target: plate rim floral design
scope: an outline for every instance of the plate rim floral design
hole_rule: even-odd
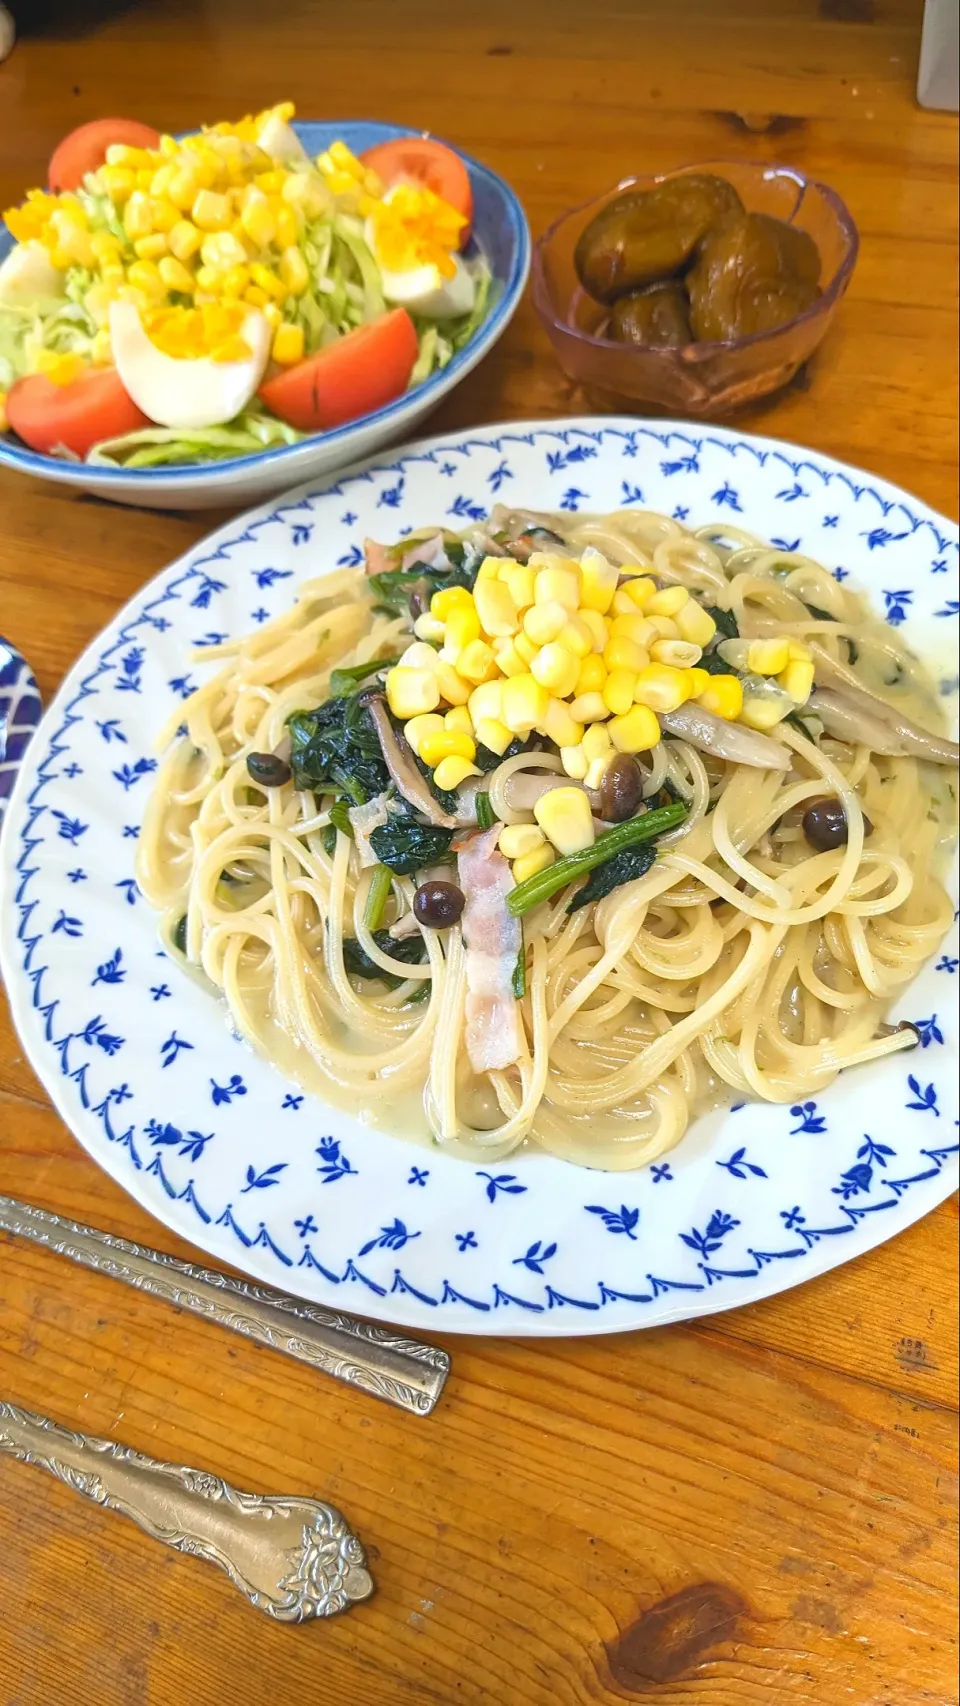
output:
[[[124,1131],[133,1097],[127,1078],[129,1057],[115,1015],[94,1013],[84,990],[86,1023],[67,1030],[56,1010],[78,1000],[77,989],[61,997],[42,985],[46,968],[37,964],[57,933],[60,964],[81,964],[84,919],[63,906],[46,932],[32,919],[43,894],[45,878],[35,887],[45,854],[33,857],[46,838],[33,834],[44,814],[61,821],[50,843],[56,855],[61,839],[68,845],[79,819],[48,806],[38,796],[61,776],[48,767],[66,753],[72,728],[85,719],[84,702],[98,695],[97,679],[120,705],[137,700],[140,673],[154,662],[154,653],[132,645],[136,632],[150,631],[159,647],[158,605],[176,603],[185,581],[195,594],[190,609],[209,610],[212,594],[203,603],[204,590],[217,574],[209,565],[222,564],[228,588],[231,556],[256,543],[262,530],[274,525],[286,528],[296,546],[298,529],[309,540],[313,512],[333,498],[358,493],[357,509],[371,503],[403,513],[403,486],[418,467],[436,480],[447,467],[462,476],[457,487],[468,487],[475,471],[480,484],[455,500],[454,513],[467,513],[513,478],[506,458],[545,449],[548,472],[572,483],[557,495],[562,506],[573,508],[590,495],[582,488],[615,457],[643,462],[642,453],[659,446],[661,487],[668,467],[690,476],[699,457],[747,455],[753,470],[782,467],[794,482],[774,495],[782,508],[810,495],[800,481],[820,479],[824,493],[836,485],[847,505],[869,501],[856,518],[865,521],[861,559],[907,540],[936,550],[930,574],[938,574],[955,548],[954,525],[889,484],[828,458],[775,441],[713,428],[703,431],[684,423],[587,418],[550,422],[516,423],[421,441],[299,489],[228,523],[141,589],[68,675],[38,733],[13,798],[0,853],[3,964],[14,1017],[32,1063],[60,1113],[95,1159],[158,1219],[211,1254],[245,1270],[257,1279],[299,1291],[315,1300],[407,1326],[487,1333],[554,1335],[621,1330],[711,1313],[774,1293],[835,1266],[881,1242],[928,1211],[954,1189],[957,1144],[946,1140],[954,1131],[937,1082],[924,1083],[923,1054],[912,1055],[902,1069],[908,1107],[930,1133],[923,1145],[912,1144],[913,1162],[902,1161],[887,1132],[841,1139],[844,1147],[829,1189],[835,1214],[833,1224],[812,1224],[799,1204],[768,1215],[768,1227],[789,1238],[786,1248],[771,1248],[772,1240],[748,1235],[752,1191],[763,1192],[770,1183],[765,1136],[758,1135],[757,1114],[766,1114],[788,1138],[820,1136],[826,1128],[825,1116],[814,1102],[793,1108],[732,1110],[717,1122],[712,1140],[701,1121],[659,1168],[628,1174],[599,1173],[536,1155],[517,1156],[485,1170],[368,1130],[314,1101],[308,1108],[317,1126],[322,1121],[330,1130],[313,1149],[321,1164],[313,1168],[312,1202],[328,1202],[328,1188],[353,1185],[371,1205],[365,1215],[355,1199],[347,1213],[359,1229],[347,1259],[332,1260],[323,1244],[314,1245],[316,1206],[285,1225],[308,1230],[281,1231],[278,1220],[259,1218],[253,1203],[286,1201],[288,1161],[275,1160],[269,1151],[248,1164],[226,1199],[212,1200],[212,1171],[195,1180],[208,1148],[222,1156],[226,1145],[198,1128],[212,1122],[208,1106],[199,1114],[197,1079],[185,1093],[186,1115],[135,1121]],[[216,1077],[210,1076],[209,1102],[231,1121],[235,1141],[244,1132],[239,1114],[249,1090],[264,1099],[264,1084],[282,1084],[274,1070],[251,1056],[230,1056],[226,1041],[215,1051]],[[662,1261],[640,1253],[666,1236],[649,1222],[655,1185],[680,1182],[673,1170],[697,1175],[712,1167],[711,1184],[695,1198],[702,1207],[671,1229],[678,1251],[665,1279]],[[455,1233],[445,1197],[431,1219],[425,1212],[431,1192],[419,1193],[434,1170],[442,1171],[460,1210],[468,1178],[474,1195],[467,1219],[499,1223],[495,1277],[476,1260],[482,1240],[465,1224]],[[529,1214],[535,1202],[561,1201],[560,1177],[577,1179],[578,1206],[575,1239],[588,1252],[586,1273],[596,1265],[608,1278],[586,1279],[563,1247],[569,1232],[549,1224],[547,1209],[540,1232]],[[192,1070],[185,1022],[172,1022],[158,1065],[137,1061],[143,1080],[173,1067]],[[105,1009],[130,970],[121,948],[91,966],[97,1003]],[[110,771],[124,798],[146,779],[153,763],[145,757],[120,758],[119,745],[109,762],[119,767]],[[397,1162],[389,1189],[396,1192],[389,1210],[382,1201],[381,1179],[359,1186],[357,1180],[376,1151]],[[917,588],[903,585],[885,594],[890,621],[911,620]],[[122,878],[99,918],[137,902],[128,878]],[[250,570],[267,589],[294,576],[291,568]],[[923,1047],[943,1048],[945,1038],[933,1009]],[[438,1253],[439,1228],[447,1234],[441,1281],[429,1268]],[[738,495],[727,478],[709,500],[736,511],[723,491]],[[195,1002],[178,986],[173,1012],[196,1011]],[[188,1183],[171,1182],[176,1159],[187,1162]],[[624,494],[643,502],[636,480],[623,477]],[[286,1099],[279,1106],[307,1101],[286,1081]],[[956,614],[955,601],[946,600],[943,609],[929,612],[937,618]],[[471,458],[487,459],[483,468],[466,470]],[[117,1014],[135,991],[127,984]],[[130,648],[144,655],[129,669]],[[833,1105],[834,1090],[821,1097],[821,1106]],[[130,700],[116,700],[125,683]],[[203,1023],[220,1010],[207,1006]],[[231,1074],[224,1062],[240,1065],[241,1071]],[[64,874],[58,896],[67,896]],[[142,988],[133,1001],[147,1002]],[[64,942],[74,958],[62,957]],[[908,1177],[892,1178],[906,1166]],[[108,689],[101,678],[113,672]],[[375,1230],[381,1207],[384,1224]],[[516,1237],[502,1231],[512,1224]],[[539,497],[533,507],[548,507]],[[114,1074],[121,1082],[104,1084]]]

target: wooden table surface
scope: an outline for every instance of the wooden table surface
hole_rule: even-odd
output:
[[[422,1706],[552,1706],[652,1698],[683,1706],[917,1706],[955,1702],[956,1355],[955,1203],[947,1204],[889,1244],[786,1296],[685,1327],[568,1342],[449,1340],[454,1372],[435,1416],[414,1421],[278,1357],[13,1241],[0,1241],[0,1393],[76,1427],[216,1471],[251,1490],[316,1492],[338,1501],[365,1540],[378,1588],[373,1601],[325,1625],[282,1629],[255,1615],[215,1571],[171,1553],[32,1470],[0,1457],[0,1706]],[[515,185],[537,234],[560,209],[633,170],[731,156],[790,161],[829,180],[849,203],[862,233],[861,259],[836,327],[804,387],[752,413],[743,423],[854,461],[954,511],[956,120],[915,106],[921,0],[494,0],[459,8],[450,1],[148,0],[67,37],[24,40],[0,71],[0,206],[41,180],[52,145],[76,122],[117,111],[175,130],[294,97],[303,116],[371,116],[437,129],[479,155]],[[27,654],[48,697],[75,656],[140,585],[220,518],[123,510],[0,474],[0,629]],[[93,1165],[53,1112],[6,1023],[0,1043],[0,1190],[186,1256],[190,1253]],[[579,409],[526,302],[499,347],[435,417],[436,429]]]

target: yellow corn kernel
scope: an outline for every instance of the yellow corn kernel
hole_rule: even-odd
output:
[[[702,655],[702,650],[700,646],[684,640],[658,640],[651,647],[650,656],[655,661],[683,669],[690,669],[697,665]]]
[[[503,825],[498,838],[498,850],[509,860],[520,858],[543,846],[545,842],[544,831],[536,824],[524,824]]]
[[[527,565],[510,562],[501,571],[499,577],[506,586],[517,610],[521,613],[535,603],[535,572]]]
[[[613,755],[612,748],[609,752],[602,756],[589,762],[586,775],[584,779],[585,785],[588,789],[595,790],[600,788],[606,771]]]
[[[455,586],[435,593],[431,599],[430,613],[440,621],[446,622],[450,613],[456,606],[465,604],[469,607],[473,607],[473,597],[465,587]]]
[[[282,313],[277,303],[273,301],[260,304],[265,319],[274,330],[282,323]],[[251,288],[258,287],[248,287],[248,295]]]
[[[789,712],[791,708],[791,702],[784,697],[769,695],[745,695],[739,718],[741,722],[758,731],[766,732],[778,725]]]
[[[232,232],[226,230],[210,233],[203,238],[200,252],[202,261],[205,266],[222,269],[244,264],[247,258],[245,249]]]
[[[647,576],[641,575],[633,577],[626,581],[620,591],[626,595],[634,609],[645,612],[649,609],[652,601],[657,595],[656,581]]]
[[[267,248],[273,241],[276,234],[276,220],[266,196],[251,186],[245,198],[240,218],[244,232],[258,248]]]
[[[477,580],[496,579],[500,578],[501,570],[505,568],[510,560],[492,556],[484,557],[477,573]]]
[[[243,296],[243,300],[252,306],[265,309],[269,300],[264,292],[256,285],[248,285]],[[441,632],[438,638],[438,644],[442,638],[442,624],[437,626],[441,628]]]
[[[398,665],[388,671],[386,678],[386,690],[388,702],[394,717],[405,720],[434,710],[441,700],[441,685],[437,673],[429,670],[403,667]]]
[[[545,841],[541,846],[513,862],[511,869],[514,880],[518,885],[552,865],[556,859],[554,849]]]
[[[620,570],[600,553],[591,548],[584,552],[581,564],[581,592],[580,599],[581,609],[603,614],[608,611],[615,596]]]
[[[139,259],[155,261],[168,252],[168,241],[166,236],[158,232],[137,240],[133,245],[135,253]]]
[[[547,838],[562,856],[585,850],[594,844],[595,832],[589,799],[583,789],[561,786],[552,788],[537,801],[534,807],[534,816]]]
[[[635,610],[630,613],[618,614],[614,616],[609,625],[610,638],[629,638],[646,649],[659,636],[652,622]]]
[[[660,725],[654,711],[645,706],[637,704],[625,714],[612,718],[608,726],[612,743],[618,752],[632,754],[648,750],[657,745],[661,737]]]
[[[80,355],[74,352],[60,353],[41,349],[37,354],[35,360],[35,370],[51,380],[55,385],[62,386],[69,385],[86,371],[86,363]]]
[[[432,770],[444,759],[453,756],[458,756],[472,763],[476,754],[476,747],[472,735],[449,729],[445,725],[440,731],[423,737],[420,742],[419,755]]]
[[[743,694],[742,683],[737,675],[710,675],[708,684],[696,695],[697,703],[715,715],[725,720],[735,721],[739,717],[743,706]]]
[[[519,632],[514,636],[513,643],[517,653],[524,660],[528,666],[539,649],[539,647],[526,632]]]
[[[502,720],[503,690],[503,680],[493,679],[474,688],[470,694],[468,704],[470,715],[475,725],[483,719],[490,718]]]
[[[231,363],[249,360],[250,348],[244,339],[238,334],[231,334],[210,349],[210,356],[213,361],[220,363]]]
[[[284,168],[277,167],[266,170],[255,175],[254,182],[255,186],[268,194],[278,194],[282,193],[287,174]]]
[[[132,303],[141,313],[145,313],[156,301],[156,297],[149,296],[143,291],[127,283],[117,288],[116,299]]]
[[[577,614],[578,619],[590,631],[592,644],[592,651],[598,655],[602,653],[609,637],[609,625],[606,618],[597,611],[582,607]]]
[[[439,660],[437,652],[427,643],[416,640],[407,647],[398,660],[400,667],[418,669],[425,669],[436,672]]]
[[[162,193],[181,213],[189,210],[193,205],[201,189],[200,176],[192,166],[180,166],[173,169],[165,181],[165,189],[154,193]]]
[[[167,199],[153,199],[152,204],[152,216],[154,230],[168,234],[180,222],[180,211]]]
[[[250,282],[250,275],[246,266],[238,264],[228,268],[221,273],[219,289],[224,298],[236,300],[244,296]]]
[[[451,706],[466,704],[470,696],[472,684],[463,678],[452,665],[438,658],[434,671],[435,676],[439,685],[442,698]]]
[[[276,210],[276,221],[277,225],[276,240],[279,246],[283,249],[297,243],[300,232],[300,222],[296,210],[287,205],[283,205]]]
[[[167,290],[192,294],[195,288],[195,279],[182,262],[171,255],[165,255],[158,261],[158,273]]]
[[[299,247],[294,244],[285,248],[279,260],[279,274],[291,295],[300,296],[307,288],[310,281],[308,268]]]
[[[502,581],[489,578],[476,583],[474,594],[476,610],[482,630],[489,636],[508,637],[516,633],[519,626],[519,616],[516,605],[508,587]]]
[[[690,698],[699,698],[708,685],[711,679],[710,673],[705,669],[695,666],[686,672],[689,678]]]
[[[574,780],[583,780],[587,772],[589,761],[584,751],[582,743],[578,743],[560,748],[560,757],[565,773]]]
[[[690,598],[674,618],[679,634],[682,639],[704,648],[711,642],[716,631],[716,624],[712,616],[694,598]]]
[[[153,168],[149,166],[145,166],[138,169],[135,174],[137,184],[138,188],[146,192],[149,192],[153,176]]]
[[[606,667],[602,659],[596,653],[592,653],[582,661],[575,688],[576,696],[595,691],[601,691],[607,674]]]
[[[108,145],[105,151],[105,160],[110,165],[124,165],[134,168],[142,166],[145,162],[144,151],[129,144],[113,143]]]
[[[811,662],[813,655],[810,646],[800,640],[789,639],[789,653],[790,661],[796,661]]]
[[[121,204],[130,198],[136,187],[134,172],[125,166],[104,164],[97,173],[98,179],[108,197],[116,204]]]
[[[99,231],[91,234],[90,241],[90,247],[97,261],[102,263],[118,260],[121,250],[120,241],[110,231]]]
[[[747,655],[747,668],[752,673],[766,675],[776,675],[785,670],[790,660],[789,641],[785,635],[772,639],[758,639],[750,643]]]
[[[473,598],[463,601],[452,608],[446,618],[444,656],[449,661],[454,662],[462,651],[473,642],[478,640],[481,632],[481,624]]]
[[[507,678],[503,683],[502,720],[514,734],[527,733],[542,724],[547,713],[550,696],[547,689],[530,673]]]
[[[673,618],[660,615],[654,615],[647,618],[649,622],[661,639],[674,639],[679,638],[679,631]]]
[[[176,172],[176,168],[168,159],[163,165],[154,170],[148,187],[151,194],[158,197],[168,197],[170,184]]]
[[[225,232],[231,223],[231,204],[228,196],[209,189],[200,189],[197,194],[192,205],[191,215],[193,222],[200,230],[208,233]]]
[[[179,220],[168,234],[167,239],[171,254],[183,263],[199,251],[203,239],[200,232],[189,220]]]
[[[475,724],[476,740],[498,756],[502,755],[513,739],[510,729],[498,718],[484,717]]]
[[[409,719],[404,726],[404,735],[409,745],[419,756],[421,743],[430,736],[443,732],[445,722],[443,717],[435,713],[426,713]]]
[[[128,283],[148,296],[158,299],[166,294],[166,288],[155,263],[150,261],[136,261],[129,268],[127,273]]]
[[[689,696],[690,683],[685,671],[655,662],[639,672],[634,695],[636,702],[658,712],[669,712],[677,709]]]
[[[492,649],[485,641],[474,639],[459,652],[456,662],[457,673],[469,683],[480,684],[494,679],[498,673],[497,665]]]
[[[645,609],[650,616],[658,615],[674,618],[688,602],[690,595],[685,586],[673,585],[655,592],[648,600]]]
[[[618,588],[611,603],[609,615],[613,618],[619,615],[642,614],[638,606],[631,597],[626,586]]]
[[[582,735],[582,726],[573,717],[567,705],[562,699],[551,696],[545,717],[541,726],[541,732],[559,748],[575,746]]]
[[[467,706],[457,706],[446,713],[443,720],[445,729],[466,735],[472,739],[473,735],[473,724],[470,712]]]
[[[645,648],[628,638],[617,637],[610,640],[603,653],[603,661],[608,671],[623,669],[631,670],[635,673],[646,667],[649,662],[649,656]]]
[[[200,289],[210,293],[208,300],[216,301],[222,276],[219,269],[202,265],[197,269],[196,282]]]
[[[154,228],[152,204],[149,197],[137,189],[131,195],[126,204],[123,222],[126,235],[132,241],[150,234]]]
[[[604,720],[608,717],[609,711],[602,694],[599,690],[577,695],[571,702],[569,706],[571,714],[578,723],[587,724]]]
[[[576,612],[580,602],[579,576],[571,570],[556,568],[542,568],[535,574],[535,596],[536,606],[559,603],[570,613]]]
[[[623,714],[633,705],[638,671],[627,667],[615,667],[610,670],[602,690],[602,697],[609,712],[613,715]]]
[[[609,753],[611,749],[611,744],[607,723],[593,723],[583,731],[582,745],[588,763]]]
[[[445,790],[455,790],[470,776],[483,774],[477,766],[462,756],[452,755],[443,759],[434,771],[434,780],[438,788]]]
[[[113,365],[112,345],[108,326],[104,326],[95,334],[90,347],[90,358],[92,365],[105,367]]]
[[[302,326],[284,323],[275,332],[272,344],[272,356],[277,363],[283,366],[292,365],[302,360],[304,353],[304,332]]]
[[[514,642],[505,640],[501,642],[494,648],[495,656],[498,666],[504,675],[513,676],[528,673],[530,660],[521,655]]]
[[[527,609],[523,617],[523,632],[538,648],[556,640],[569,620],[570,612],[566,605],[557,600],[544,602],[540,601]]]
[[[560,633],[559,641],[563,645],[579,659],[585,658],[593,651],[593,633],[589,626],[578,613],[572,616]]]
[[[800,705],[805,704],[813,688],[814,676],[814,665],[812,660],[791,660],[791,661],[777,677],[778,683],[789,695],[795,704]]]
[[[544,645],[537,653],[530,664],[531,674],[545,687],[562,699],[574,691],[579,673],[579,659],[557,641]]]

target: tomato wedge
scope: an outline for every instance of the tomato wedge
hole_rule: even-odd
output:
[[[469,238],[473,217],[473,195],[468,171],[463,159],[448,146],[429,138],[412,136],[400,138],[374,146],[361,155],[362,164],[376,172],[387,189],[397,182],[410,182],[427,187],[459,211],[467,220],[461,239],[462,248]]]
[[[398,307],[351,332],[332,345],[268,379],[259,389],[260,398],[279,418],[302,431],[317,432],[339,426],[385,406],[404,392],[418,353],[418,336],[408,312]]]
[[[157,149],[161,136],[155,129],[138,121],[119,118],[106,118],[89,122],[75,129],[60,142],[51,158],[48,171],[50,189],[57,193],[78,189],[87,173],[96,170],[104,163],[108,146],[117,143],[142,148]]]
[[[63,446],[83,458],[96,443],[150,425],[149,419],[141,412],[125,390],[115,368],[90,368],[67,385],[56,385],[47,375],[35,374],[17,380],[8,392],[6,411],[10,427],[33,450],[48,454]]]

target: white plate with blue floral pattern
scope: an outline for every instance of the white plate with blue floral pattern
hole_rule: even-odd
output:
[[[586,419],[514,425],[428,441],[267,506],[229,524],[147,585],[74,667],[32,742],[9,809],[2,846],[2,967],[16,1022],[33,1065],[61,1114],[93,1157],[163,1223],[219,1259],[305,1297],[414,1328],[547,1336],[623,1330],[706,1314],[768,1296],[822,1273],[887,1239],[945,1199],[957,1182],[956,927],[896,1010],[919,1027],[919,1049],[846,1074],[831,1090],[798,1106],[746,1105],[701,1119],[673,1152],[639,1173],[607,1174],[525,1151],[486,1169],[374,1130],[304,1094],[233,1038],[222,1010],[159,952],[154,917],[136,890],[132,863],[158,726],[203,672],[187,660],[190,650],[242,632],[287,606],[301,578],[359,559],[364,534],[388,539],[421,524],[479,518],[496,499],[547,510],[647,505],[693,523],[725,517],[787,548],[800,548],[861,587],[932,663],[947,703],[956,710],[957,528],[886,482],[788,444],[680,424]]]

